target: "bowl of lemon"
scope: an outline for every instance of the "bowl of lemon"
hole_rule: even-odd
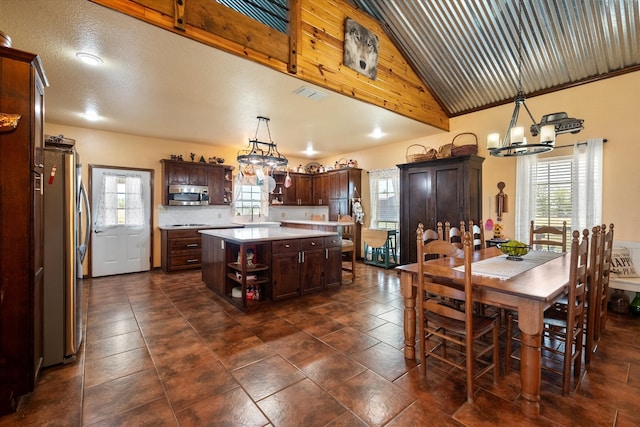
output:
[[[507,255],[507,259],[510,260],[521,261],[523,256],[527,254],[530,250],[530,246],[516,240],[512,240],[498,245],[502,252]]]

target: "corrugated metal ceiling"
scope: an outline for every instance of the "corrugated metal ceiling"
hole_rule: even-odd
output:
[[[522,16],[522,89],[525,95],[532,95],[556,90],[579,83],[627,71],[640,70],[640,0],[531,0],[522,2],[522,14],[519,15],[520,2],[516,0],[350,0],[353,4],[380,20],[387,30],[389,36],[403,52],[427,87],[440,101],[444,109],[453,116],[512,101],[518,89],[518,40],[519,17]]]

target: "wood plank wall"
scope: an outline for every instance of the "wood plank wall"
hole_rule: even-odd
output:
[[[96,3],[176,33],[225,51],[262,64],[310,83],[386,109],[445,131],[449,131],[449,118],[375,19],[340,0],[290,0],[291,37],[270,28],[212,0],[90,0]],[[379,52],[377,77],[374,81],[343,64],[344,21],[349,16],[377,35],[379,39]],[[181,8],[184,12],[184,24],[178,28],[173,19]]]

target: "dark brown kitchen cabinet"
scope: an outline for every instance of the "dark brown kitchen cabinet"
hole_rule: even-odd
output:
[[[202,258],[201,237],[198,229],[181,229],[171,230],[163,229],[161,232],[161,265],[162,271],[167,272],[188,269],[201,268]]]
[[[340,287],[342,283],[342,240],[339,234],[335,236],[329,236],[324,238],[324,249],[325,253],[324,268],[324,285],[325,289],[332,289]]]
[[[344,168],[325,173],[329,176],[329,185],[328,189],[329,203],[329,216],[328,220],[337,222],[339,215],[353,215],[351,201],[355,197],[359,197],[361,190],[361,169],[357,168]]]
[[[285,184],[283,191],[283,201],[284,205],[288,205],[307,206],[312,205],[312,177],[311,175],[296,173],[290,173],[289,175],[291,179],[288,188]]]
[[[162,159],[161,159],[163,178],[163,204],[168,206],[169,200],[168,189],[169,185],[189,185],[208,186],[209,202],[210,205],[227,205],[231,203],[232,199],[232,192],[233,180],[232,175],[234,167],[224,165]]]
[[[38,56],[0,45],[0,114],[20,115],[19,120],[0,129],[0,146],[4,147],[0,160],[0,267],[0,415],[15,411],[21,397],[34,390],[43,360],[43,284],[44,275],[43,242],[43,191],[44,97],[44,89],[48,84]]]
[[[484,158],[476,156],[463,156],[397,165],[400,171],[400,263],[404,264],[416,262],[415,232],[419,223],[423,223],[425,227],[435,229],[437,221],[448,222],[458,225],[460,221],[480,221],[482,214],[482,165]]]
[[[317,238],[301,239],[301,253],[300,262],[301,266],[300,279],[300,294],[305,294],[322,290],[324,287],[323,274],[325,263],[324,238],[321,237]]]
[[[279,300],[294,297],[299,295],[300,274],[300,239],[294,239],[290,240],[281,240],[272,242],[272,296],[273,300]]]
[[[321,173],[313,176],[313,206],[329,206],[329,175],[325,173]]]

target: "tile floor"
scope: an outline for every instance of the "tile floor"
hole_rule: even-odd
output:
[[[612,314],[597,353],[577,392],[562,397],[559,378],[543,375],[541,398],[542,418],[535,422],[525,419],[519,412],[519,372],[513,371],[494,387],[489,378],[480,381],[474,405],[466,404],[464,379],[451,377],[432,369],[427,380],[421,379],[415,362],[403,358],[402,304],[397,273],[358,263],[356,283],[345,283],[340,291],[308,296],[298,300],[265,306],[259,313],[243,314],[205,288],[198,272],[167,274],[157,271],[89,280],[85,280],[86,338],[76,363],[44,369],[35,392],[23,399],[18,412],[0,418],[0,426],[140,426],[413,426],[422,425],[445,426],[545,425],[578,426],[637,426],[640,407],[640,319]]]

